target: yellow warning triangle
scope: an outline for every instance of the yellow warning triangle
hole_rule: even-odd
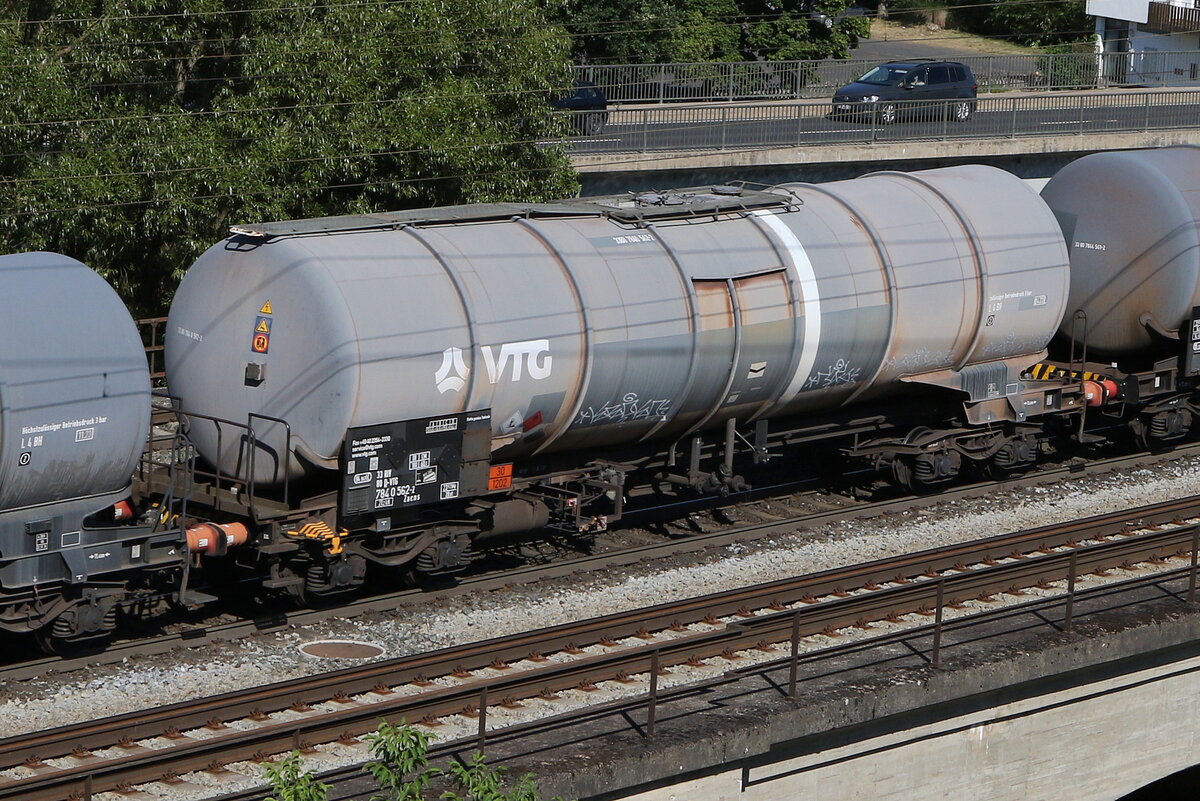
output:
[[[256,328],[256,332],[265,333],[270,333],[270,328],[267,320],[264,319],[259,322]]]
[[[262,306],[259,311],[260,314],[273,314],[272,304],[268,299]]]

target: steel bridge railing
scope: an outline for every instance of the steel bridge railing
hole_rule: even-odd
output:
[[[830,97],[834,91],[868,71],[878,60],[875,59],[610,65],[581,65],[574,67],[576,80],[591,81],[603,90],[610,104],[721,101],[768,99],[779,100]],[[957,59],[972,68],[982,93],[1004,90],[1050,90],[1098,88],[1200,86],[1200,51],[1164,51],[1160,52],[1114,53],[1018,54],[967,56]]]
[[[897,103],[897,122],[887,124],[879,113],[838,111],[829,103],[799,102],[763,104],[673,105],[610,109],[604,129],[592,136],[576,136],[565,141],[570,153],[575,156],[627,153],[736,150],[932,140],[1007,139],[1036,136],[1086,135],[1200,128],[1200,91],[1172,91],[983,96],[972,102],[969,120],[957,121],[953,104],[943,101],[913,101]]]

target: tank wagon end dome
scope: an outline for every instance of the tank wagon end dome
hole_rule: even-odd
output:
[[[127,487],[146,440],[150,416],[150,377],[144,349],[134,323],[117,293],[94,271],[74,259],[56,253],[37,252],[0,256],[0,293],[5,311],[0,317],[0,511],[121,491]]]
[[[1171,334],[1185,324],[1193,306],[1200,304],[1200,176],[1200,147],[1179,146],[1148,150],[1099,153],[1085,156],[1063,167],[1044,188],[1041,194],[1060,222],[1071,259],[1071,287],[1061,332],[1064,337],[1072,336],[1072,316],[1077,309],[1086,315],[1088,352],[1111,357],[1134,354],[1164,342],[1163,333]]]

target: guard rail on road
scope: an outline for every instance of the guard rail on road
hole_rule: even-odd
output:
[[[830,103],[797,102],[765,104],[677,105],[610,109],[603,129],[595,135],[569,139],[566,143],[572,155],[750,149],[958,139],[990,139],[1187,129],[1200,127],[1200,91],[1169,91],[987,96],[977,98],[967,121],[956,121],[953,105],[945,101],[897,102],[898,121],[885,124],[881,115],[868,110],[855,113],[837,112]]]
[[[611,104],[680,101],[702,101],[772,99],[778,100],[829,97],[834,91],[867,72],[878,60],[830,60],[608,65],[581,65],[574,67],[575,80],[593,82],[602,89]],[[1161,87],[1200,85],[1200,52],[1194,50],[1128,53],[1015,54],[966,56],[956,59],[972,68],[981,93],[999,90],[1045,90],[1115,88],[1132,86]]]

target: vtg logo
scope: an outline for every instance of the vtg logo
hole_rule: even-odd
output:
[[[542,380],[550,377],[552,370],[552,357],[549,353],[549,341],[544,339],[502,344],[498,346],[482,346],[481,348],[490,383],[497,385],[507,372],[514,382],[521,381],[526,373],[532,380]],[[441,365],[435,373],[435,382],[440,393],[462,390],[470,371],[463,358],[463,351],[456,347],[449,347],[444,351]]]

